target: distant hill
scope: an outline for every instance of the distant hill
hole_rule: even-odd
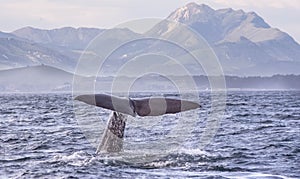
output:
[[[0,71],[0,92],[53,92],[64,91],[71,92],[72,89],[74,74],[52,67],[44,65],[40,65],[38,66],[32,66]],[[300,75],[277,75],[270,77],[246,77],[226,76],[226,87],[230,90],[234,89],[237,90],[270,90],[274,89],[283,90],[300,90]],[[150,92],[167,91],[169,92],[176,91],[176,88],[172,82],[162,76],[156,75],[152,75],[146,76],[137,79],[130,77],[123,76],[120,85],[125,85],[134,80],[135,82],[131,88],[134,91],[146,91]],[[75,76],[81,85],[89,84],[95,86],[95,90],[99,92],[110,91],[111,86],[114,79],[113,77],[98,77],[95,82],[95,77],[91,77]],[[207,76],[193,76],[199,90],[210,90],[210,85]],[[180,82],[184,82],[186,78],[191,78],[186,76],[175,76],[176,81]],[[91,90],[90,88],[85,90]]]
[[[7,69],[28,66],[45,64],[71,71],[74,69],[77,63],[77,59],[75,59],[68,55],[68,53],[63,53],[57,50],[48,47],[44,45],[33,42],[27,41],[22,39],[11,37],[5,38],[0,38],[0,69]]]
[[[7,69],[44,64],[65,70],[70,72],[74,72],[76,65],[81,54],[91,40],[104,30],[100,29],[92,28],[77,28],[77,29],[69,27],[59,29],[45,30],[30,27],[27,27],[17,30],[12,33],[0,33],[0,70]],[[109,29],[105,31],[106,37],[101,39],[101,43],[98,44],[104,49],[109,44],[117,43],[121,40],[130,38],[141,35],[133,32],[128,29]],[[99,54],[99,48],[97,52]]]
[[[79,28],[77,29],[69,27],[61,28],[62,29],[45,30],[29,27],[25,27],[15,31],[11,33],[6,33],[0,32],[0,69],[7,69],[28,66],[44,64],[59,68],[64,69],[68,71],[73,71],[76,65],[81,52],[95,36],[99,34],[103,30],[92,28]]]
[[[58,90],[64,90],[71,91],[71,85],[73,77],[73,74],[67,72],[56,68],[44,65],[36,66],[17,68],[8,70],[4,70],[0,71],[0,92],[38,92],[49,91],[47,92]]]

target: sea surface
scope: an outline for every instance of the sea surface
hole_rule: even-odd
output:
[[[99,108],[93,108],[79,102],[74,102],[71,94],[0,94],[0,178],[300,178],[300,91],[235,91],[227,93],[226,109],[216,132],[208,145],[202,148],[198,145],[202,135],[210,109],[210,93],[200,92],[200,102],[203,108],[189,112],[181,118],[176,115],[168,115],[158,118],[132,118],[128,119],[125,133],[124,150],[121,154],[105,154],[95,155],[95,148],[99,142],[110,112]],[[182,120],[188,125],[187,115],[197,122],[187,132],[183,126],[178,132],[174,125]],[[176,136],[188,133],[183,139]],[[85,128],[84,122],[91,124],[89,128]]]

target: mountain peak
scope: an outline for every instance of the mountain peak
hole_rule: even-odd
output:
[[[180,8],[179,8],[172,13],[171,12],[170,16],[167,18],[171,20],[180,22],[187,21],[194,19],[196,19],[199,15],[203,14],[202,15],[210,14],[214,12],[214,9],[204,4],[199,4],[201,5],[194,3],[196,2],[191,2],[193,3],[188,3],[188,4]]]
[[[195,9],[210,10],[214,10],[212,8],[205,4],[198,4],[194,2],[190,2],[192,3],[189,3],[182,7],[187,7],[189,9]]]
[[[47,31],[44,29],[42,29],[30,26],[25,26],[25,27],[18,29],[12,32],[12,33],[19,32],[24,32],[39,31]]]

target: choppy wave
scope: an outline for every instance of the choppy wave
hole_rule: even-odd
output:
[[[65,178],[69,177],[90,178],[185,178],[193,177],[198,178],[300,178],[299,164],[300,154],[300,92],[280,92],[229,92],[226,113],[220,125],[218,132],[211,143],[203,149],[196,148],[208,113],[203,109],[209,109],[209,93],[202,96],[203,111],[198,111],[199,121],[195,129],[182,145],[177,143],[177,147],[167,146],[160,148],[152,149],[148,141],[161,140],[168,140],[168,137],[162,138],[168,131],[158,132],[172,125],[171,116],[166,116],[161,123],[158,119],[152,127],[143,126],[143,128],[138,125],[126,130],[128,144],[122,153],[115,155],[95,155],[95,148],[91,145],[82,132],[74,115],[72,96],[65,94],[51,94],[39,95],[29,94],[1,95],[0,114],[0,176],[4,178]],[[108,112],[100,109],[93,110],[84,115],[92,120],[106,122]],[[94,133],[96,142],[102,132],[96,127]],[[169,142],[166,141],[160,145],[165,145]],[[177,136],[167,136],[171,138]]]

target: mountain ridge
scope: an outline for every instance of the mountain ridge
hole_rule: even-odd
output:
[[[259,75],[263,76],[275,74],[300,74],[300,46],[292,37],[276,28],[272,28],[264,19],[254,12],[247,12],[230,8],[216,10],[204,4],[190,3],[173,11],[166,19],[172,21],[177,21],[187,25],[203,37],[210,45],[214,50],[220,61],[224,69],[226,75],[234,75],[241,76],[254,75]],[[87,46],[97,35],[105,30],[109,32],[100,44],[111,43],[116,43],[124,38],[139,36],[143,37],[148,34],[136,34],[129,30],[125,29],[115,30],[109,29],[87,28],[82,27],[80,28],[66,27],[48,30],[29,27],[25,27],[10,33],[0,33],[0,69],[4,69],[37,64],[45,64],[57,67],[71,72],[73,71],[82,52]],[[151,29],[151,33],[159,37],[172,33],[176,37],[183,37],[183,34],[179,34],[169,27],[166,21],[162,21]],[[124,52],[124,55],[116,56],[116,63],[135,57],[127,54],[140,55],[137,53]],[[134,50],[146,53],[149,48],[153,48],[162,49],[158,46],[149,47],[145,44]],[[182,39],[182,44],[191,39]],[[176,53],[170,49],[170,53]]]
[[[20,29],[18,29],[12,32],[12,34],[18,37],[23,38],[29,40],[33,42],[45,44],[55,45],[59,46],[66,47],[77,50],[83,50],[93,38],[103,31],[103,29],[94,28],[78,27],[80,28],[67,27],[57,28],[48,30],[44,29],[40,29],[28,26]],[[78,42],[81,41],[80,45],[76,42]]]

